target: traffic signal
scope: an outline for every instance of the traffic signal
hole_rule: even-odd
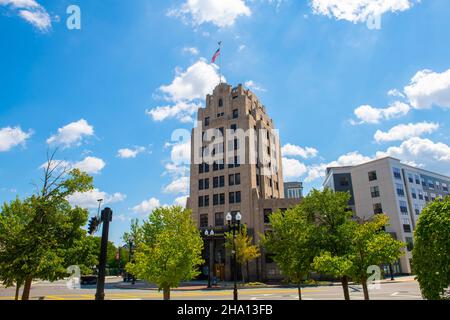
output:
[[[88,233],[91,235],[95,233],[97,229],[100,222],[96,216],[90,219],[88,226]]]

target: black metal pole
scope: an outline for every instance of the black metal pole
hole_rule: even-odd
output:
[[[389,264],[390,273],[391,277],[391,281],[392,281],[396,280],[394,279],[393,268],[392,264]]]
[[[233,226],[233,240],[234,258],[234,281],[234,289],[233,294],[235,302],[236,301],[238,300],[237,281],[237,262],[236,243],[236,226]]]
[[[130,241],[130,262],[132,258],[132,257],[134,253],[133,251],[134,241]],[[135,285],[135,279],[136,281],[134,274],[132,274],[131,277],[131,284],[134,285]]]
[[[102,230],[101,247],[99,262],[99,270],[97,284],[97,289],[95,297],[96,300],[104,300],[105,294],[104,295],[105,278],[106,272],[107,250],[109,230],[109,224],[112,219],[112,210],[109,208],[105,208],[102,212],[101,217],[103,224]]]
[[[212,266],[213,254],[213,240],[212,236],[209,236],[209,264],[208,281],[208,288],[211,288],[211,284],[213,268]]]

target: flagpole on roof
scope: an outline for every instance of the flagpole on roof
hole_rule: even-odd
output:
[[[222,55],[222,41],[220,41],[219,44],[219,48],[221,53],[220,54],[220,68],[219,66],[220,72],[220,84],[222,84],[222,62],[223,64]]]

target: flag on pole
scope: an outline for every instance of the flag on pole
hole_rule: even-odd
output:
[[[217,43],[219,44],[219,47],[215,53],[212,59],[212,63],[216,63],[215,62],[220,55],[221,53],[221,46],[222,42]]]
[[[215,62],[220,55],[220,47],[215,53],[213,57],[211,62],[214,63],[215,63]]]

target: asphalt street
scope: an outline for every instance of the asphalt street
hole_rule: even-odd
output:
[[[46,282],[38,282],[33,284],[31,292],[31,299],[36,300],[93,300],[95,295],[96,286],[81,286],[81,288],[75,289],[68,288],[66,280],[52,283]],[[411,277],[399,278],[395,281],[383,281],[378,288],[374,288],[370,289],[370,298],[373,300],[422,300],[418,283]],[[109,300],[162,300],[162,293],[155,290],[143,289],[126,289],[117,287],[121,282],[121,278],[108,278],[105,288],[105,297]],[[296,288],[285,288],[276,287],[272,288],[239,289],[239,298],[242,300],[298,300],[298,292]],[[231,300],[233,296],[232,290],[219,290],[197,289],[189,290],[173,290],[171,296],[173,300]],[[342,300],[343,296],[342,287],[338,285],[333,286],[324,286],[303,288],[303,300]],[[351,300],[362,300],[363,296],[362,287],[359,285],[351,285],[350,290]],[[0,300],[10,300],[14,299],[15,288],[0,288]]]

